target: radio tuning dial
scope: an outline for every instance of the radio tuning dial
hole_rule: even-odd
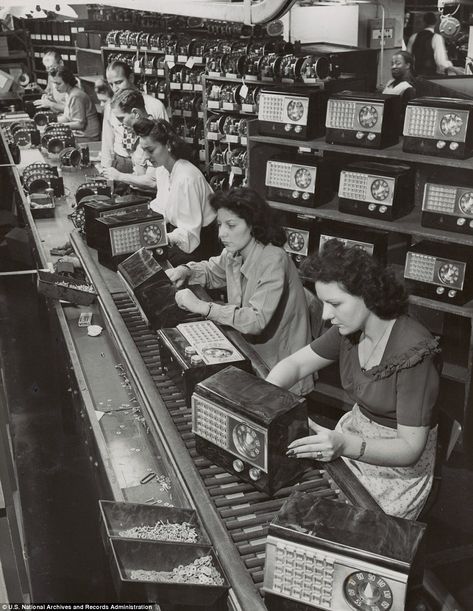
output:
[[[452,285],[458,282],[460,271],[457,265],[450,263],[446,263],[439,268],[438,274],[440,281],[444,284],[448,284]]]
[[[376,138],[376,134],[372,133],[370,133],[367,135],[367,139],[370,141],[372,141]]]
[[[375,107],[370,105],[364,105],[361,109],[359,113],[359,121],[361,126],[365,128],[372,128],[378,121],[378,113]]]
[[[372,204],[374,203],[370,204],[369,203],[368,210],[372,212],[376,210],[376,204]]]
[[[238,459],[237,459],[233,461],[232,465],[235,471],[239,473],[243,471],[244,469],[244,464],[242,460]]]
[[[459,226],[463,226],[465,224],[466,220],[465,218],[461,217],[457,219],[457,225]]]
[[[304,246],[304,239],[302,234],[294,231],[288,234],[288,244],[291,249],[297,251],[301,251]]]
[[[379,575],[366,571],[361,570],[349,575],[345,580],[343,588],[345,598],[349,604],[354,610],[361,611],[381,610],[388,611],[391,609],[393,602],[393,596],[392,591],[385,579]]]
[[[445,292],[445,288],[443,287],[437,287],[436,289],[436,293],[439,295],[441,295]]]
[[[449,146],[450,150],[454,151],[458,149],[459,145],[457,142],[451,142]]]
[[[454,298],[456,296],[457,292],[456,290],[449,290],[448,293],[448,297],[450,298]]]
[[[261,476],[261,470],[257,468],[254,467],[249,470],[249,474],[250,478],[254,481],[257,481]]]
[[[473,213],[473,191],[469,191],[469,192],[464,193],[461,197],[458,203],[460,209],[466,214],[472,215]]]
[[[442,140],[438,140],[440,141],[437,141],[436,145],[438,149],[442,149],[446,146],[446,142]]]
[[[359,140],[363,139],[364,135],[364,133],[360,131],[359,130],[356,134],[356,138]]]
[[[387,209],[387,206],[383,206],[385,205],[381,206],[380,205],[379,212],[383,214],[386,213]]]
[[[161,228],[156,224],[151,224],[143,229],[143,241],[148,245],[153,245],[159,243],[161,238],[162,234]]]

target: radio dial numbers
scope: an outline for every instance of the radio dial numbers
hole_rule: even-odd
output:
[[[371,105],[364,105],[359,112],[359,122],[362,127],[368,129],[374,127],[378,121],[378,113],[375,107]]]
[[[308,169],[303,168],[299,168],[295,173],[294,178],[295,183],[297,187],[303,190],[307,189],[310,185],[312,180],[311,174]]]
[[[151,224],[144,228],[142,233],[144,243],[148,246],[157,245],[160,241],[162,236],[162,232],[160,227],[156,224]]]
[[[468,215],[473,215],[473,191],[469,191],[471,192],[464,193],[461,197],[458,204],[462,212]]]
[[[448,113],[443,116],[440,121],[440,130],[445,136],[452,137],[456,136],[460,131],[463,125],[463,121],[461,117],[455,113]]]
[[[389,186],[386,180],[382,179],[377,179],[372,182],[371,188],[371,193],[374,199],[378,201],[385,201],[389,197],[390,191]]]
[[[233,440],[236,448],[239,453],[247,458],[254,459],[260,454],[261,448],[261,443],[257,432],[252,428],[246,424],[241,423],[236,425],[233,431]]]
[[[304,111],[304,106],[301,101],[296,100],[292,100],[288,103],[287,110],[287,114],[289,119],[294,122],[298,121],[302,118]]]
[[[460,271],[459,267],[457,265],[450,263],[445,263],[439,268],[438,275],[439,279],[443,284],[450,285],[457,285],[458,281],[459,281]]]
[[[304,247],[305,242],[302,234],[298,232],[293,231],[288,234],[287,241],[289,247],[294,251],[301,251]]]
[[[343,588],[345,598],[351,607],[358,611],[389,611],[393,603],[393,596],[392,591],[385,579],[379,575],[366,571],[361,570],[351,574],[346,578]]]

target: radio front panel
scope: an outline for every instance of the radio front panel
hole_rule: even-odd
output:
[[[341,94],[328,99],[326,118],[326,141],[333,144],[343,144],[371,148],[382,148],[396,143],[399,137],[398,128],[399,118],[398,103],[393,99],[398,96],[364,96],[357,99],[354,94],[345,95]]]
[[[309,253],[310,232],[307,230],[284,226],[284,228],[287,238],[284,248],[288,253],[294,255],[300,259],[307,257]]]
[[[450,303],[461,304],[471,298],[473,286],[472,261],[471,248],[467,247],[438,244],[425,241],[417,244],[408,251],[405,262],[404,277],[408,285],[415,294]]]
[[[314,206],[317,201],[318,170],[317,165],[311,165],[281,160],[268,160],[266,166],[266,174],[265,181],[267,198],[271,200],[298,204],[302,206]]]
[[[473,153],[473,127],[471,117],[473,106],[470,101],[443,98],[417,98],[409,103],[406,109],[403,131],[403,150],[409,152],[460,159],[465,159]]]
[[[224,409],[208,399],[200,398],[194,395],[192,399],[192,432],[226,450],[236,457],[244,460],[253,466],[267,473],[267,430],[253,423],[249,424],[246,420]]]
[[[317,249],[319,254],[329,241],[334,239],[338,240],[347,247],[355,247],[363,250],[380,261],[384,264],[386,262],[388,249],[389,232],[353,226],[333,221],[324,221],[318,224],[316,232],[317,232],[318,244]]]
[[[422,218],[421,222],[422,226],[438,228],[461,233],[473,234],[473,187],[467,187],[426,182],[424,189],[422,207]]]
[[[260,95],[258,116],[259,124],[259,133],[293,139],[305,139],[314,138],[324,134],[324,120],[326,105],[326,96],[322,90],[315,91],[308,94],[301,94],[284,92],[267,91],[263,90]]]
[[[324,550],[268,535],[266,547],[264,582],[263,591],[301,604],[329,611],[347,611],[360,610],[379,611],[404,611],[407,587],[407,574],[383,568],[381,575],[377,564]],[[287,607],[277,605],[277,599],[272,598],[268,608],[273,611]]]
[[[113,256],[131,253],[142,247],[149,248],[155,248],[167,244],[166,234],[162,222],[145,220],[139,223],[112,228],[110,230],[111,254]]]

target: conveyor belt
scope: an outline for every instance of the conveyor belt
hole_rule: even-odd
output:
[[[113,299],[140,353],[173,420],[206,487],[212,501],[235,545],[257,588],[262,586],[265,548],[265,541],[269,523],[292,490],[292,487],[284,488],[271,498],[224,470],[196,453],[194,437],[191,430],[191,409],[186,406],[182,393],[170,378],[162,372],[157,337],[154,331],[150,330],[141,318],[137,308],[127,293],[114,293]],[[299,485],[301,489],[318,492],[321,496],[346,500],[345,496],[325,471],[320,469],[313,469],[304,475]]]

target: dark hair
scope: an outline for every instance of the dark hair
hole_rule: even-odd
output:
[[[61,63],[62,61],[62,57],[60,53],[60,52],[55,49],[48,49],[43,55],[43,59],[47,56],[54,56],[54,58],[57,63]]]
[[[106,95],[111,99],[113,96],[113,92],[109,84],[106,80],[107,79],[100,79],[96,81],[94,85],[94,89],[97,94],[102,94]]]
[[[239,187],[224,191],[218,191],[211,195],[209,202],[213,209],[217,211],[222,208],[228,209],[247,222],[255,239],[265,245],[271,243],[276,246],[282,246],[286,241],[286,235],[278,220],[277,214],[259,194],[252,189],[244,187]]]
[[[426,27],[430,27],[436,25],[437,21],[437,15],[433,12],[426,12],[423,17],[423,20]]]
[[[130,66],[126,63],[122,61],[118,60],[115,60],[110,63],[106,68],[106,72],[118,70],[122,71],[126,79],[128,80],[132,74],[132,70]]]
[[[50,72],[51,76],[55,77],[57,76],[61,78],[67,85],[72,86],[77,85],[77,80],[72,71],[64,66],[60,66]]]
[[[413,56],[409,52],[402,50],[398,50],[393,54],[393,58],[395,56],[402,56],[405,62],[406,63],[410,64],[411,68],[413,67],[413,63],[414,61]]]
[[[362,298],[367,308],[381,319],[389,320],[407,312],[407,294],[404,285],[400,283],[391,269],[383,267],[377,260],[364,250],[358,247],[346,247],[340,240],[332,239],[326,243],[321,252],[308,258],[303,264],[301,271],[304,276],[309,277],[315,282],[329,283],[336,282],[351,295]]]
[[[169,122],[163,119],[154,120],[146,118],[141,118],[133,124],[133,128],[136,134],[141,137],[149,137],[154,141],[168,147],[170,154],[176,159],[185,159],[189,160],[192,152],[189,146],[185,143],[183,139],[179,137]]]
[[[143,96],[141,92],[134,88],[125,88],[127,89],[122,89],[116,92],[111,101],[111,108],[118,108],[126,113],[130,113],[134,108],[138,108],[144,112],[146,112],[145,104]]]

